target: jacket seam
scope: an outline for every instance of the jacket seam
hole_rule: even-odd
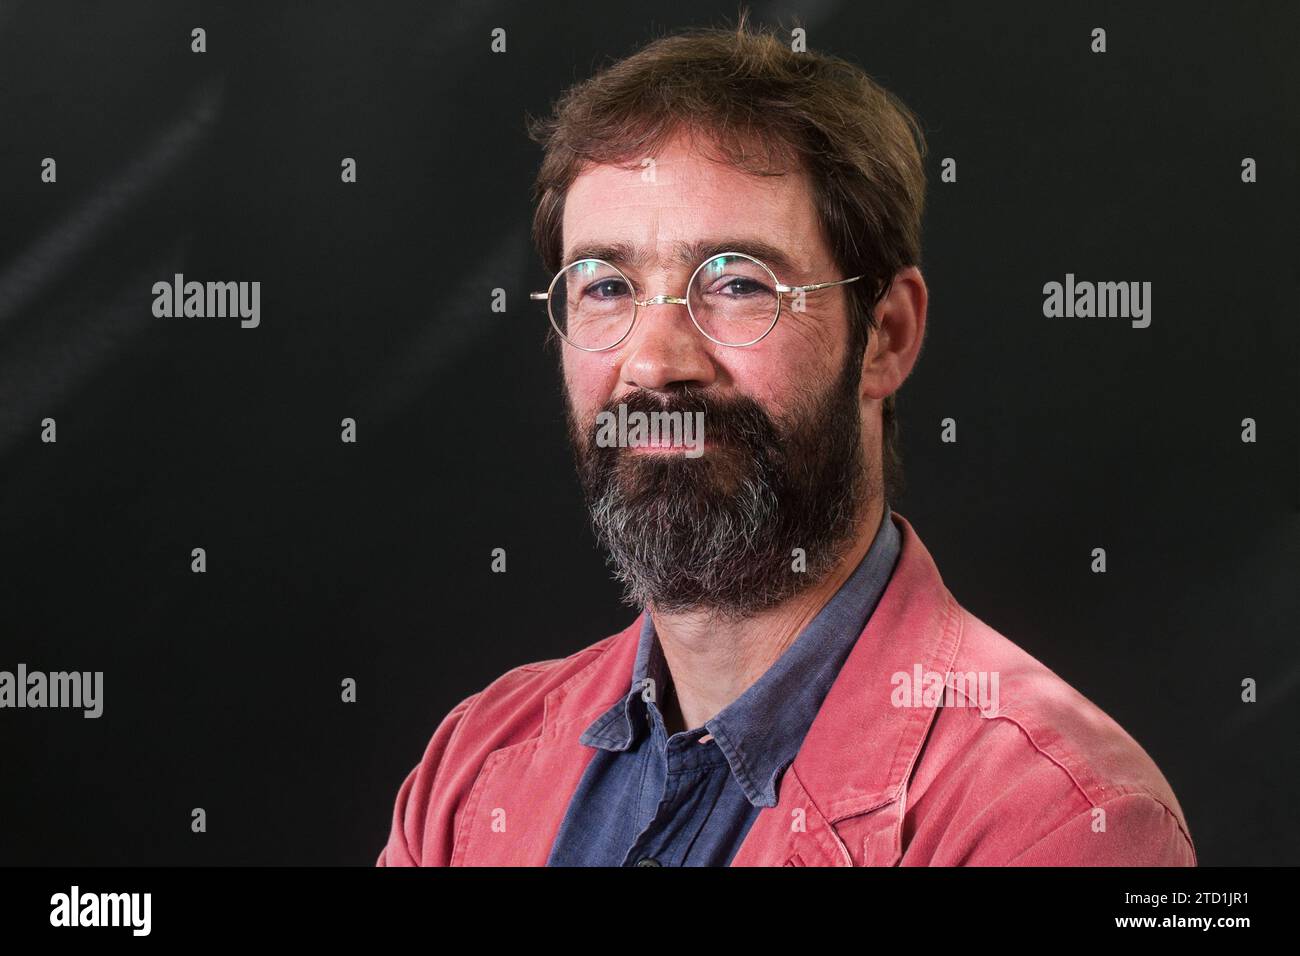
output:
[[[1143,784],[1136,784],[1113,787],[1114,793],[1105,799],[1098,802],[1081,783],[1069,767],[1055,756],[1042,748],[1035,739],[1033,733],[1019,720],[1010,714],[1000,712],[987,719],[1004,719],[1016,726],[1024,735],[1036,752],[1058,767],[1067,775],[1075,789],[1092,808],[1103,806],[1115,799],[1127,796],[1141,796],[1151,800],[1160,806],[1172,817],[1184,839],[1192,850],[1195,858],[1195,850],[1189,832],[1177,815],[1159,795]]]
[[[1018,719],[1009,713],[1000,712],[984,719],[1008,721],[1020,730],[1036,752],[1066,773],[1075,789],[1093,807],[1099,806],[1118,796],[1131,795],[1144,795],[1166,807],[1165,802],[1157,793],[1147,786],[1140,783],[1112,786],[1114,793],[1099,803],[1063,761],[1039,745],[1030,729]]]
[[[1178,818],[1164,802],[1154,795],[1144,790],[1135,790],[1117,794],[1099,803],[1089,800],[1089,808],[1068,818],[1050,832],[1045,834],[1007,861],[1007,865],[1011,865],[1045,841],[1049,839],[1075,821],[1088,815],[1094,809],[1105,806],[1117,800],[1134,797],[1150,800],[1162,809],[1164,813],[1172,818],[1191,854],[1194,865],[1199,865],[1194,845]]]

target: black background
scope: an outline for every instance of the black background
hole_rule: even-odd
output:
[[[571,654],[631,621],[590,535],[565,441],[559,383],[529,291],[548,281],[529,244],[530,188],[540,154],[523,127],[569,84],[666,30],[735,20],[732,3],[24,4],[0,6],[0,669],[105,671],[104,717],[86,721],[78,711],[0,710],[0,864],[372,864],[387,837],[396,790],[448,709],[514,665]],[[931,294],[926,348],[898,400],[909,490],[893,507],[913,523],[957,599],[1102,706],[1150,752],[1182,802],[1202,864],[1296,864],[1300,457],[1297,399],[1297,7],[1294,3],[1008,4],[825,3],[751,6],[755,21],[806,25],[809,45],[856,61],[922,116],[930,145],[924,271]],[[261,327],[242,330],[237,319],[153,317],[151,285],[178,272],[194,281],[262,281]],[[1043,318],[1041,286],[1070,272],[1082,281],[1152,281],[1153,321]],[[1092,548],[1107,548],[1108,574],[1089,572]],[[958,420],[958,444],[939,442],[942,418]],[[358,420],[357,444],[339,442],[342,417]],[[957,158],[959,182],[939,182],[942,158]],[[1239,702],[1244,677],[1259,681],[1259,703]],[[344,156],[357,158],[359,182],[339,182]],[[58,420],[58,444],[39,441],[44,416]],[[190,573],[191,548],[207,549],[207,574]],[[1239,181],[1245,156],[1259,161],[1259,183]],[[489,572],[494,547],[508,549],[508,573]],[[1090,53],[1090,31],[1107,29],[1108,53]],[[206,28],[208,53],[189,52],[193,27]],[[1240,442],[1242,418],[1258,420],[1258,443]],[[58,183],[40,182],[43,157],[58,160]],[[339,701],[343,678],[358,680],[358,703]],[[490,53],[492,28],[507,29],[507,53]],[[207,810],[208,833],[190,832],[193,807]],[[489,309],[495,287],[508,291],[507,313]]]

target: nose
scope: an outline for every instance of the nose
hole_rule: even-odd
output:
[[[623,381],[627,386],[649,390],[672,391],[684,385],[702,387],[713,383],[716,377],[716,367],[706,339],[694,325],[684,303],[666,296],[656,296],[639,308],[636,325],[626,346],[621,371]]]

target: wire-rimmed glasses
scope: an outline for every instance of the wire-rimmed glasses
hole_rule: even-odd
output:
[[[631,333],[639,308],[660,304],[685,305],[695,326],[705,337],[719,345],[743,347],[758,343],[772,331],[780,316],[783,295],[795,295],[797,310],[805,293],[860,280],[862,276],[798,286],[783,285],[768,266],[749,254],[724,251],[705,260],[692,272],[685,297],[657,295],[643,301],[636,298],[634,285],[622,271],[605,259],[587,258],[570,263],[557,273],[547,291],[530,293],[531,300],[546,301],[551,324],[566,343],[583,351],[605,351],[620,345]]]

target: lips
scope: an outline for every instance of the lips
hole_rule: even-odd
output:
[[[692,446],[686,444],[681,442],[675,442],[660,440],[652,440],[642,444],[629,446],[635,451],[652,451],[679,452],[691,450]]]

